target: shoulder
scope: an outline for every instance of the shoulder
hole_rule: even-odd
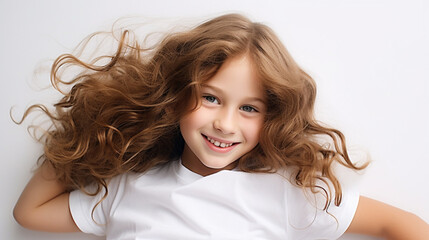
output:
[[[175,175],[174,168],[176,164],[176,160],[168,163],[161,166],[157,166],[147,171],[142,173],[134,172],[129,172],[118,175],[106,181],[107,185],[107,189],[102,188],[98,194],[94,194],[97,190],[97,184],[92,184],[85,187],[84,191],[76,190],[71,193],[72,197],[77,197],[81,198],[85,195],[93,201],[98,201],[103,198],[107,190],[108,194],[106,199],[112,199],[118,196],[123,194],[128,189],[130,185],[154,185],[159,184],[164,181],[169,181],[169,178],[174,178]]]
[[[104,235],[106,230],[106,225],[110,220],[112,215],[118,210],[132,206],[133,201],[147,199],[151,191],[161,185],[163,181],[172,181],[168,179],[171,174],[173,163],[169,163],[165,165],[153,168],[143,173],[130,172],[118,175],[107,181],[107,188],[101,188],[98,194],[94,194],[98,187],[94,184],[86,186],[84,190],[76,190],[71,192],[69,198],[69,205],[70,211],[75,222],[81,231],[98,235]]]
[[[343,187],[342,200],[340,205],[336,206],[333,201],[328,202],[327,208],[325,210],[326,198],[322,189],[320,192],[313,192],[309,189],[305,189],[295,186],[288,189],[286,199],[287,203],[288,225],[288,232],[293,233],[294,239],[303,239],[299,236],[309,236],[327,239],[337,239],[345,232],[351,223],[356,212],[359,200],[359,193],[356,188],[351,186]]]
[[[167,182],[174,182],[176,177],[175,169],[178,161],[172,161],[165,164],[158,166],[152,168],[145,172],[140,173],[138,172],[128,172],[117,176],[113,178],[108,181],[108,188],[109,194],[116,195],[120,195],[125,194],[125,191],[130,191],[134,187],[141,187],[158,186],[163,184]]]

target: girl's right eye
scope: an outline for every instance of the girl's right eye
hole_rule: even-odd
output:
[[[207,101],[211,103],[219,104],[218,99],[217,101],[216,97],[210,95],[206,95],[202,97]]]

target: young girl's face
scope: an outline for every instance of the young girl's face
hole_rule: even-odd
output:
[[[193,111],[182,118],[180,122],[180,129],[185,141],[185,145],[182,160],[183,165],[192,171],[204,176],[214,173],[223,169],[231,169],[235,167],[235,161],[250,151],[258,144],[260,131],[264,120],[264,114],[266,109],[263,89],[260,81],[253,72],[253,66],[248,57],[244,55],[227,60],[221,67],[215,76],[203,84],[201,88],[201,101],[197,110]]]

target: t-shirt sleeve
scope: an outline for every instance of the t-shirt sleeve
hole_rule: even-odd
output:
[[[337,207],[332,201],[327,210],[323,210],[325,203],[325,198],[320,194],[313,195],[310,190],[305,193],[301,188],[291,188],[288,192],[287,202],[288,200],[288,232],[291,238],[296,240],[303,239],[337,239],[344,234],[354,217],[359,200],[359,192],[355,189],[350,188],[346,189],[343,189],[343,192],[341,204]]]
[[[108,225],[109,217],[112,210],[112,207],[117,196],[120,192],[118,190],[121,184],[123,177],[119,176],[112,179],[108,184],[108,193],[107,198],[103,199],[105,192],[104,188],[96,195],[92,196],[80,190],[71,191],[69,198],[69,208],[74,221],[78,227],[82,232],[100,236],[104,236],[106,231],[106,225]],[[91,184],[84,189],[89,193],[95,192],[96,186]]]

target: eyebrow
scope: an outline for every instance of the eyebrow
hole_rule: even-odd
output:
[[[217,92],[219,92],[223,93],[223,90],[222,89],[215,86],[210,85],[206,84],[201,84],[201,87],[204,87],[209,88]],[[251,97],[247,99],[250,101],[257,101],[265,105],[266,103],[263,99],[256,97]]]

